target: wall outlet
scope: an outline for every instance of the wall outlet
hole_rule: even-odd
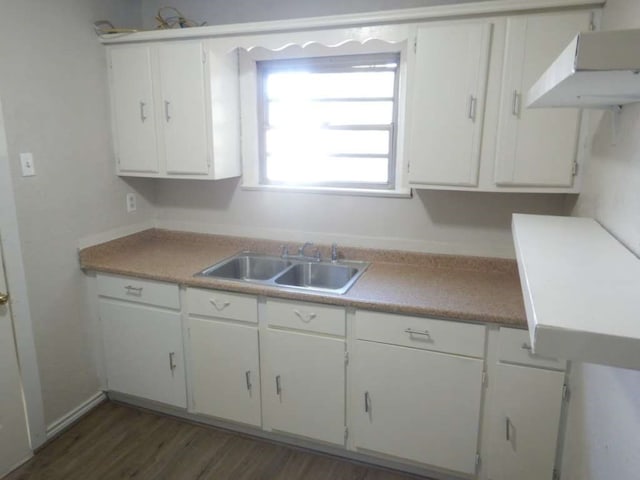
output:
[[[20,153],[21,168],[22,170],[22,176],[26,177],[27,176],[35,176],[35,169],[33,155],[32,153]]]
[[[135,193],[127,193],[126,198],[126,205],[127,211],[128,213],[132,213],[136,211],[136,197]]]

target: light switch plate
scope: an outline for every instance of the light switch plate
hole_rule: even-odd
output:
[[[32,153],[20,153],[20,157],[22,172],[22,176],[26,177],[27,176],[35,176],[35,169],[33,155]]]

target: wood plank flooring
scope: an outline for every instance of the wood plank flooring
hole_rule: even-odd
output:
[[[40,450],[29,462],[7,476],[5,480],[108,480],[112,479],[225,480],[406,480],[419,478],[289,447],[210,427],[197,425],[106,401],[60,436]]]

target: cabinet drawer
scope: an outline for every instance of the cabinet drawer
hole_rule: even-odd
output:
[[[417,317],[403,316],[364,311],[357,311],[356,316],[356,338],[361,339],[422,349],[456,354],[480,358],[484,358],[485,344],[485,326],[475,325]]]
[[[309,303],[289,302],[283,301],[267,300],[267,321],[269,326],[276,326],[301,330],[328,334],[332,335],[345,336],[345,309],[338,307],[333,307]]]
[[[187,291],[187,307],[188,313],[197,315],[256,323],[258,322],[257,313],[257,298],[252,296],[211,290],[189,288]]]
[[[531,343],[528,331],[524,330],[509,328],[500,328],[499,335],[499,361],[506,363],[510,363],[535,366],[557,370],[566,370],[566,361],[557,359],[540,357],[531,353]]]
[[[97,289],[99,296],[108,297],[173,309],[180,309],[179,289],[177,284],[173,284],[141,279],[102,274],[97,274]]]

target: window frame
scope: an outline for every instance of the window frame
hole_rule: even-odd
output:
[[[398,156],[398,130],[400,95],[400,80],[402,68],[402,51],[390,51],[390,52],[336,53],[332,55],[312,56],[258,60],[256,64],[258,151],[258,181],[260,186],[273,187],[314,189],[339,189],[356,193],[370,191],[386,192],[398,190],[396,177]],[[387,159],[387,181],[383,183],[344,181],[288,182],[267,179],[266,133],[269,128],[269,100],[266,94],[266,82],[268,74],[274,72],[302,70],[307,69],[313,73],[347,73],[357,71],[391,71],[395,74],[392,97],[336,98],[322,99],[328,101],[392,101],[392,116],[390,124],[352,124],[328,127],[329,130],[348,131],[388,131],[388,155],[359,153],[353,154],[338,154],[334,157],[383,158]],[[387,64],[394,63],[393,68],[365,68],[370,63]]]

